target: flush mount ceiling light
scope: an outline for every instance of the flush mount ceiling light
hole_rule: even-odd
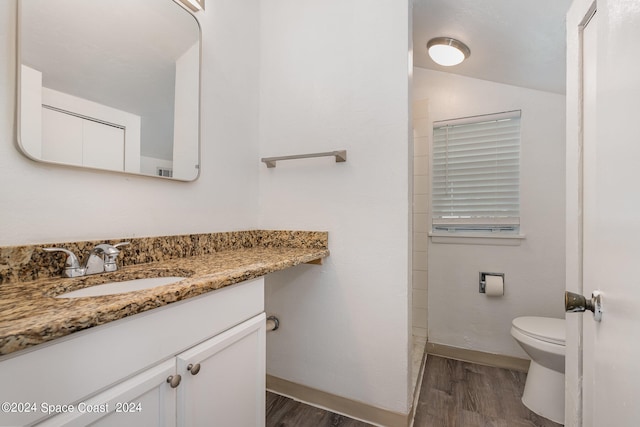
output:
[[[205,0],[180,0],[181,3],[191,10],[191,11],[196,12],[200,10],[204,10],[204,6]]]
[[[470,56],[470,49],[463,43],[455,39],[448,37],[438,37],[430,40],[427,44],[428,52],[433,61],[442,66],[452,66],[460,63]]]

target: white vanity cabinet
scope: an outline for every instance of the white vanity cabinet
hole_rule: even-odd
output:
[[[191,426],[208,425],[251,427],[265,425],[265,341],[264,280],[259,278],[234,285],[196,297],[96,327],[0,360],[0,401],[20,403],[19,411],[0,411],[0,425],[85,426]]]
[[[182,353],[175,357],[108,389],[101,393],[74,406],[74,412],[54,416],[37,425],[43,427],[55,426],[80,427],[90,425],[98,427],[132,427],[213,426],[256,427],[265,424],[265,315],[261,314]]]

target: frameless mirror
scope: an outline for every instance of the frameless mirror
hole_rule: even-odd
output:
[[[18,144],[22,152],[34,160],[83,167],[165,177],[186,181],[197,179],[199,172],[200,27],[194,16],[173,0],[20,0],[18,16],[19,135]]]

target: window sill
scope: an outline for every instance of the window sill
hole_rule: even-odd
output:
[[[439,233],[429,232],[428,235],[431,239],[431,243],[442,244],[453,244],[476,245],[512,246],[519,246],[526,235],[518,234],[478,233]]]

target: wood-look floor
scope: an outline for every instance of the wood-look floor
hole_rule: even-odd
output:
[[[559,425],[537,415],[530,411],[522,404],[521,399],[527,374],[521,372],[485,366],[428,355],[414,423],[414,427],[473,427],[477,426],[506,427],[555,427]]]
[[[527,409],[520,401],[523,392],[526,374],[520,372],[468,363],[429,355],[427,361],[413,427],[558,427],[559,425],[536,415]],[[323,410],[267,392],[266,427],[365,427],[369,424]]]
[[[359,421],[337,414],[295,401],[289,398],[277,395],[273,393],[267,392],[266,403],[266,427],[368,427],[370,424]]]

